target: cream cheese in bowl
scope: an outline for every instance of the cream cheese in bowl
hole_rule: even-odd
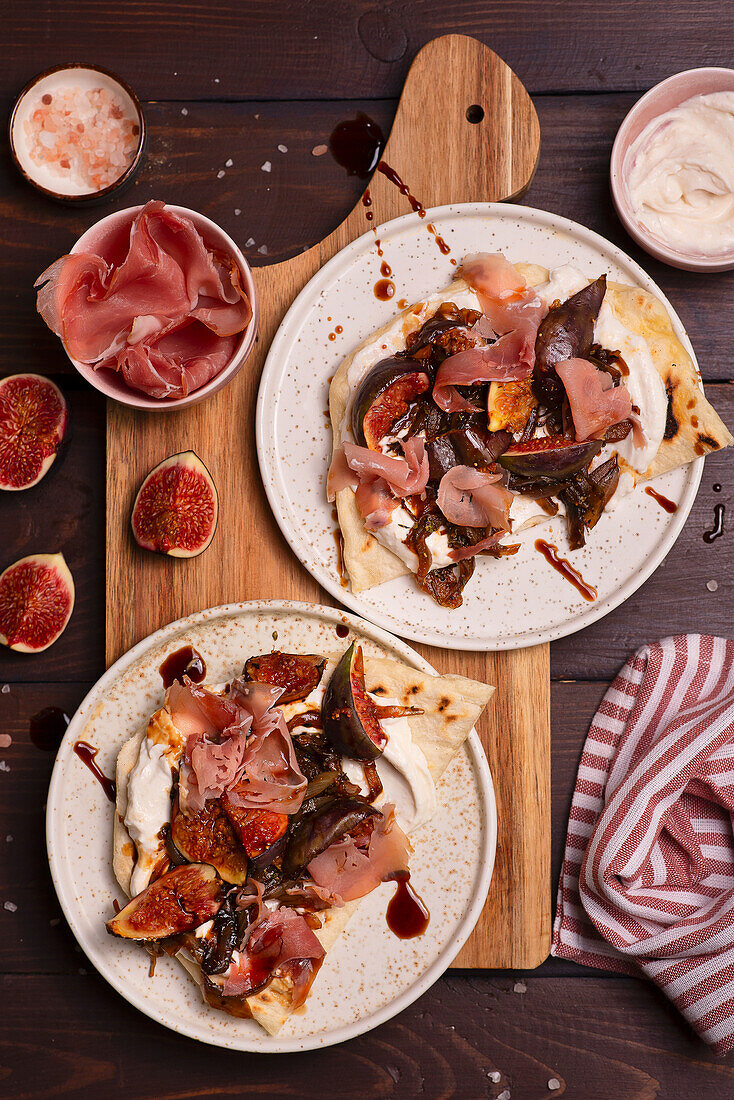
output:
[[[667,245],[684,253],[714,256],[734,250],[734,90],[693,96],[648,123],[628,149],[623,167],[631,213],[650,233]]]

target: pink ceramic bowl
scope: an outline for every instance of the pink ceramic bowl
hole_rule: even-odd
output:
[[[639,223],[633,215],[627,187],[625,159],[631,145],[650,122],[693,96],[725,91],[734,91],[734,69],[710,67],[688,70],[669,77],[648,91],[630,110],[619,129],[612,150],[610,168],[610,183],[613,200],[619,217],[630,236],[651,255],[669,265],[694,272],[714,272],[734,269],[734,250],[713,257],[694,253],[683,253],[668,246]]]
[[[252,310],[252,316],[246,329],[242,333],[229,363],[209,382],[185,397],[174,399],[155,399],[129,387],[120,375],[110,370],[95,371],[92,366],[77,360],[67,353],[69,358],[79,373],[94,387],[106,396],[132,408],[159,411],[179,410],[193,405],[212,395],[228,383],[244,364],[254,344],[258,326],[258,306],[256,289],[251,270],[242,252],[231,238],[216,223],[194,210],[169,204],[170,209],[191,219],[207,245],[233,257],[241,273],[242,285],[248,296]],[[121,247],[132,222],[143,206],[135,206],[112,213],[94,224],[79,238],[71,250],[75,253],[106,246],[112,255]]]

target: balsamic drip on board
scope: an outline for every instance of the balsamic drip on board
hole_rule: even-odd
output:
[[[714,526],[712,530],[703,532],[703,540],[709,545],[724,534],[724,526],[725,506],[719,502],[714,508]]]
[[[555,570],[577,589],[586,601],[593,602],[597,596],[597,590],[586,582],[578,571],[565,559],[559,556],[558,548],[542,539],[536,539],[535,547]]]
[[[411,885],[409,872],[397,879],[396,891],[387,906],[386,917],[388,927],[398,938],[405,939],[414,938],[423,934],[427,929],[430,919],[430,913],[426,905]]]
[[[175,681],[183,682],[183,675],[187,676],[195,683],[200,683],[204,680],[206,673],[206,664],[203,658],[194,647],[188,645],[180,648],[166,657],[159,669],[165,688],[169,688]]]
[[[100,784],[108,800],[114,803],[116,799],[116,785],[114,781],[103,773],[96,762],[96,758],[99,750],[87,742],[79,740],[74,743],[73,750],[78,757],[88,768]]]
[[[677,512],[678,505],[663,495],[658,492],[652,487],[649,486],[645,488],[645,492],[655,500],[664,510],[670,514]]]
[[[339,122],[330,135],[329,142],[330,151],[336,162],[350,174],[366,179],[370,177],[378,162],[384,143],[384,136],[379,124],[363,112],[358,112],[356,118]]]
[[[55,753],[58,749],[68,726],[70,718],[60,707],[48,706],[31,716],[29,723],[29,734],[31,742],[40,750]]]

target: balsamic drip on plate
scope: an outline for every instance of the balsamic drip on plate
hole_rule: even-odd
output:
[[[115,781],[105,775],[96,763],[96,757],[99,750],[87,742],[79,740],[74,743],[73,750],[78,757],[88,768],[100,784],[108,800],[114,803],[116,799],[116,786]]]
[[[548,563],[579,591],[582,596],[589,602],[593,602],[597,596],[597,590],[586,582],[578,571],[565,559],[559,556],[557,546],[538,538],[535,542],[535,548],[541,553]]]
[[[203,658],[194,647],[188,645],[180,648],[166,657],[159,669],[165,689],[170,687],[174,681],[183,682],[184,675],[194,682],[199,683],[203,681],[206,675],[206,664]]]
[[[414,938],[423,934],[427,929],[430,919],[430,913],[427,907],[410,883],[410,874],[397,880],[396,890],[387,907],[386,916],[387,923],[390,929],[398,938],[405,939]]]

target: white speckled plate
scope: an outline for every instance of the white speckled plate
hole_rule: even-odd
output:
[[[422,938],[399,941],[388,929],[384,912],[392,890],[386,884],[364,899],[343,935],[325,959],[304,1010],[291,1018],[277,1037],[271,1037],[253,1021],[236,1019],[205,1006],[198,988],[174,959],[159,958],[153,978],[148,976],[149,956],[138,946],[108,936],[103,923],[113,912],[113,899],[124,899],[111,867],[113,808],[96,779],[72,750],[80,738],[99,748],[97,760],[105,775],[113,775],[119,747],[164,700],[159,668],[165,656],[187,643],[195,646],[206,660],[208,682],[226,682],[240,672],[245,657],[277,647],[287,651],[326,652],[348,646],[350,638],[358,635],[367,653],[388,655],[430,673],[432,667],[409,647],[383,631],[335,609],[306,604],[262,601],[214,608],[177,621],[139,643],[112,666],[89,693],[71,721],[55,762],[47,804],[47,847],[52,876],[63,911],[78,942],[96,968],[117,991],[145,1014],[175,1031],[220,1047],[273,1053],[314,1049],[337,1043],[368,1031],[407,1007],[439,978],[466,941],[481,912],[491,880],[496,844],[496,807],[490,772],[475,730],[438,785],[438,814],[411,837],[415,850],[411,863],[412,878],[431,911],[431,922]],[[336,627],[349,627],[349,637],[339,638]]]
[[[417,215],[410,214],[379,227],[379,236],[397,288],[393,302],[382,303],[373,292],[380,265],[371,231],[349,245],[318,272],[293,303],[275,337],[262,375],[257,412],[257,449],[266,492],[279,525],[297,556],[319,583],[339,601],[389,631],[439,647],[474,650],[510,649],[552,640],[582,629],[622,603],[649,577],[672,547],[689,513],[702,475],[702,459],[656,479],[656,490],[679,504],[677,513],[669,516],[640,486],[613,513],[604,514],[583,550],[572,553],[572,563],[599,593],[591,605],[540,556],[533,544],[539,535],[555,543],[564,555],[569,550],[562,518],[521,534],[518,555],[500,560],[480,557],[459,610],[442,609],[406,575],[357,595],[341,585],[337,570],[335,523],[324,491],[332,444],[327,410],[329,382],[344,356],[397,312],[396,301],[416,302],[449,284],[455,271]],[[550,268],[571,262],[591,279],[606,271],[613,279],[641,286],[655,294],[669,310],[676,333],[695,360],[695,355],[682,325],[661,291],[636,263],[596,233],[557,215],[517,205],[487,203],[446,206],[429,211],[428,219],[449,244],[455,259],[476,251],[502,251],[512,261],[534,262]]]

